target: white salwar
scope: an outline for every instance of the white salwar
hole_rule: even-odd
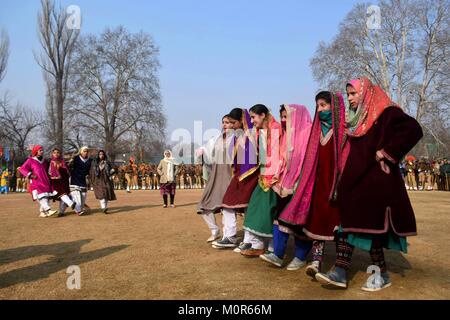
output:
[[[45,212],[51,209],[51,207],[49,205],[48,198],[43,198],[38,200],[40,205],[40,210],[41,212]]]
[[[84,208],[85,203],[86,201],[87,193],[85,188],[81,188],[77,186],[71,185],[71,195],[73,200],[76,204],[75,209],[76,212],[81,212]]]
[[[74,201],[72,201],[68,195],[64,195],[59,199],[61,199],[61,203],[63,203],[68,206],[66,207],[71,207],[73,205]]]
[[[226,238],[232,238],[236,236],[237,230],[237,221],[236,214],[235,210],[226,208],[225,207],[222,211],[223,215],[222,219],[223,227],[223,237]]]
[[[100,202],[101,209],[107,209],[108,201],[107,199],[101,199]]]
[[[258,236],[246,230],[244,232],[244,238],[243,242],[245,243],[249,243],[252,245],[252,249],[263,249],[265,248],[265,244],[263,240]]]
[[[212,236],[216,237],[218,236],[220,231],[219,227],[216,222],[215,215],[212,211],[206,211],[201,214],[204,220],[209,228],[211,232]]]
[[[71,196],[73,200],[76,204],[75,209],[76,212],[81,212],[84,208],[87,196],[87,188],[85,188],[78,186],[74,185],[70,185],[71,192]],[[89,158],[83,158],[80,154],[79,158],[84,162],[88,162]],[[80,153],[82,153],[84,149],[87,149],[87,147],[83,147],[80,149]]]

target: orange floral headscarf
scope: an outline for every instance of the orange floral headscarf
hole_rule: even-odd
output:
[[[366,76],[350,81],[347,85],[353,86],[359,94],[361,98],[355,114],[351,118],[347,117],[346,130],[347,135],[353,137],[359,137],[365,135],[387,107],[400,107],[393,102],[381,87],[374,85]]]

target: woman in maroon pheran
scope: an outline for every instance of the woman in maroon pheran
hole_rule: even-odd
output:
[[[383,247],[407,253],[406,237],[417,235],[415,216],[400,171],[398,163],[406,154],[423,136],[422,129],[416,120],[403,112],[379,86],[375,86],[368,78],[364,77],[349,82],[346,89],[350,107],[346,131],[350,146],[337,191],[337,198],[341,223],[336,246],[337,255],[334,269],[326,274],[316,273],[316,279],[323,284],[341,288],[347,288],[347,272],[350,265],[352,253],[355,246],[370,253],[372,263],[379,271],[375,276],[371,275],[362,289],[366,291],[379,291],[391,285],[384,257]]]

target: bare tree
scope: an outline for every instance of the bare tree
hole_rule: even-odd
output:
[[[55,143],[59,148],[63,149],[64,135],[63,127],[64,119],[64,104],[66,97],[73,49],[79,34],[79,29],[68,28],[68,22],[69,16],[61,7],[57,8],[52,0],[41,0],[41,10],[38,16],[38,32],[40,44],[42,48],[42,52],[39,56],[35,55],[37,61],[43,71],[45,80],[47,84],[47,99],[52,99],[47,102],[47,108],[50,103],[52,107],[49,122],[55,124],[53,135],[55,139]]]
[[[53,79],[49,73],[43,72],[44,81],[45,85],[46,92],[45,109],[46,118],[45,125],[45,133],[48,143],[55,144],[55,140],[57,136],[57,120],[55,92],[55,88]]]
[[[42,124],[42,118],[39,113],[31,109],[20,104],[16,104],[15,106],[11,106],[9,95],[6,94],[0,101],[0,140],[12,145],[17,151],[18,158],[24,158],[26,154],[26,147],[31,134],[35,130]]]
[[[412,6],[411,1],[389,0],[380,2],[382,18],[381,29],[368,29],[367,24],[367,12],[368,4],[358,4],[348,14],[340,26],[339,33],[330,44],[321,43],[310,63],[315,79],[324,84],[330,85],[335,89],[342,89],[344,85],[342,82],[361,75],[366,75],[382,86],[386,91],[396,97],[397,101],[403,101],[403,92],[408,83],[405,79],[410,79],[412,74],[411,65],[413,50],[412,44],[414,40],[411,35],[415,27],[417,6]]]
[[[0,34],[0,82],[4,79],[6,72],[7,65],[9,56],[9,39],[8,35],[5,30],[2,30]]]
[[[416,119],[420,121],[425,112],[437,105],[438,101],[442,103],[443,94],[448,96],[450,81],[449,55],[450,45],[450,23],[448,18],[450,14],[450,1],[440,0],[435,1],[421,1],[420,6],[419,25],[421,33],[420,42],[416,55],[422,71],[420,74],[420,81],[417,87],[417,102]]]
[[[320,43],[310,63],[315,79],[332,90],[344,90],[346,81],[364,75],[370,78],[379,85],[410,114],[416,118],[435,142],[445,149],[443,136],[447,136],[450,129],[448,119],[449,107],[449,79],[450,75],[449,62],[449,14],[450,6],[448,0],[380,0],[379,5],[381,12],[381,23],[378,28],[368,29],[367,24],[367,9],[370,4],[356,4],[340,25],[338,33],[330,43]],[[433,125],[438,120],[441,125]]]
[[[136,128],[148,128],[147,136],[152,130],[163,134],[165,126],[165,117],[162,111],[160,100],[159,83],[157,72],[159,66],[158,57],[158,50],[151,36],[142,32],[135,34],[130,34],[122,26],[112,30],[107,28],[100,36],[89,35],[81,38],[75,49],[74,60],[73,78],[70,101],[71,112],[78,114],[83,119],[77,124],[103,144],[104,149],[113,159],[117,151],[115,147],[126,134],[137,133]]]
[[[139,161],[144,161],[147,159],[152,158],[156,156],[160,156],[163,152],[164,140],[165,136],[164,131],[160,130],[160,129],[165,127],[165,121],[164,117],[159,119],[155,119],[156,121],[152,123],[147,123],[141,122],[136,124],[132,131],[127,134],[122,140],[132,141],[130,150],[130,144],[128,144],[127,152],[131,151],[131,153],[135,154]]]

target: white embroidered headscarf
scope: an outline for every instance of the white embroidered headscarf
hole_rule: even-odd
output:
[[[167,167],[167,171],[166,173],[168,181],[174,181],[174,169],[177,164],[175,158],[172,157],[172,152],[169,150],[165,150],[164,153],[164,158],[163,160],[168,164]],[[166,156],[166,153],[169,153],[169,156]]]
[[[86,146],[82,146],[79,150],[79,155],[82,161],[86,162],[88,159],[89,158],[84,159],[81,155],[85,150],[89,150],[90,149]]]

